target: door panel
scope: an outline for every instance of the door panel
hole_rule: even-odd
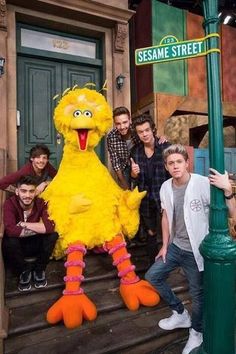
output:
[[[22,57],[18,57],[18,110],[20,111],[21,121],[18,130],[18,159],[19,167],[23,165],[28,159],[30,149],[36,144],[46,144],[49,148],[51,152],[50,161],[55,167],[58,167],[61,159],[63,147],[63,139],[58,139],[58,135],[54,127],[53,118],[53,112],[57,101],[53,101],[54,95],[62,93],[67,88],[77,84],[80,88],[89,82],[97,84],[96,88],[99,89],[101,80],[100,75],[100,69],[92,67],[63,63],[35,58]],[[96,150],[102,161],[104,161],[105,152],[104,141],[99,144]]]
[[[225,165],[225,169],[230,173],[235,173],[236,171],[236,149],[234,148],[224,148],[224,153]]]
[[[207,176],[209,173],[209,150],[207,149],[194,149],[194,172],[203,175]],[[236,171],[236,148],[224,148],[224,154],[225,170],[229,172],[230,173],[235,173]]]
[[[194,149],[194,172],[203,175],[208,175],[209,171],[209,150],[207,149]]]
[[[72,87],[77,84],[80,87],[84,87],[85,84],[90,83],[95,83],[96,85],[96,89],[99,90],[101,86],[100,69],[96,68],[79,66],[75,65],[67,64],[63,64],[63,89],[66,89],[68,87]],[[105,139],[103,138],[95,149],[96,152],[103,163],[105,163]],[[88,88],[93,88],[93,86],[89,87],[88,85]]]
[[[67,64],[63,64],[63,88],[65,89],[68,87],[72,87],[77,84],[80,87],[84,87],[85,84],[90,83],[94,83],[98,86],[95,88],[99,89],[100,81],[100,69],[91,67],[92,68],[77,65]]]
[[[27,58],[19,57],[18,64],[18,109],[20,112],[20,125],[18,128],[18,155],[19,166],[22,166],[28,159],[30,149],[36,144],[46,144],[49,148],[51,152],[50,161],[57,167],[57,158],[56,135],[52,119],[53,115],[54,103],[52,99],[55,94],[61,87],[61,65],[57,63],[31,58]]]

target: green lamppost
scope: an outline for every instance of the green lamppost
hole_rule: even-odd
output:
[[[204,329],[202,346],[198,349],[193,350],[192,353],[205,354],[235,354],[234,342],[235,322],[235,291],[236,275],[235,271],[236,249],[236,242],[230,237],[227,222],[227,209],[225,203],[223,191],[211,186],[211,197],[209,234],[205,238],[200,247],[200,251],[204,258],[205,267],[204,276],[204,318],[203,323]],[[210,166],[218,170],[219,172],[224,173],[223,125],[221,97],[219,58],[219,53],[216,48],[219,48],[218,25],[218,0],[202,0],[204,16],[204,26],[206,36],[209,36],[207,40],[207,72],[208,94],[209,139],[209,144]]]

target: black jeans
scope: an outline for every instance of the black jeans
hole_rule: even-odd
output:
[[[144,210],[145,209],[140,208],[141,223],[143,227],[146,232],[147,238],[147,245],[146,247],[150,265],[151,265],[155,262],[155,258],[158,253],[158,241],[161,241],[162,237],[161,226],[161,218],[160,209],[157,205],[155,201],[150,201],[149,204],[149,208]],[[151,232],[153,234],[150,234],[150,230]]]
[[[25,257],[36,257],[36,261],[34,263],[34,270],[45,270],[48,263],[58,237],[58,235],[55,231],[54,233],[42,234],[37,234],[32,236],[26,237],[11,237],[5,234],[3,238],[2,247],[4,259],[9,266],[19,275],[25,270],[29,270],[30,266],[25,260]]]

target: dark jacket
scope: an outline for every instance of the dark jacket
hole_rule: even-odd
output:
[[[169,173],[166,171],[163,160],[162,155],[163,150],[170,145],[168,142],[162,144],[158,144],[158,138],[155,138],[155,146],[154,155],[152,160],[153,168],[152,185],[152,189],[150,192],[150,187],[146,178],[147,164],[148,159],[145,153],[144,146],[142,143],[134,147],[131,151],[131,156],[135,162],[139,165],[140,172],[137,178],[133,180],[134,186],[138,186],[139,191],[147,191],[147,195],[142,201],[141,205],[141,209],[148,208],[149,204],[150,198],[154,199],[158,206],[160,202],[160,197],[159,193],[162,183],[170,177]]]
[[[20,221],[24,222],[23,210],[20,205],[18,198],[16,194],[5,201],[3,208],[3,215],[4,231],[7,236],[18,237],[22,231],[22,227],[17,225]],[[43,199],[36,197],[34,201],[33,208],[31,214],[27,217],[27,222],[38,222],[42,221],[44,224],[46,229],[46,233],[50,233],[54,232],[54,222],[50,221],[48,216],[46,204]]]

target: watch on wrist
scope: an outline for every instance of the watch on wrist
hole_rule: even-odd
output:
[[[233,198],[235,194],[233,193],[231,193],[231,194],[227,196],[225,195],[224,194],[225,199],[229,200]]]

